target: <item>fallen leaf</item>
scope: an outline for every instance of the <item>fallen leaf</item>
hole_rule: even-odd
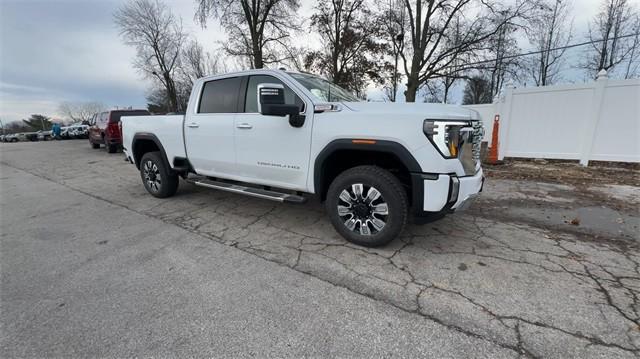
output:
[[[569,223],[576,226],[580,225],[580,219],[576,217],[577,218],[572,219]]]

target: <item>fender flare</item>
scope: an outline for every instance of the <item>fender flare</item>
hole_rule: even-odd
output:
[[[325,162],[328,157],[335,152],[341,150],[371,151],[394,154],[407,169],[411,173],[421,173],[422,170],[419,164],[410,152],[401,144],[397,142],[385,140],[375,140],[375,143],[366,144],[354,143],[354,138],[346,138],[344,139],[336,139],[327,144],[317,156],[314,163],[314,192],[320,196],[326,190],[323,186],[324,168]]]
[[[158,138],[154,134],[150,133],[143,132],[141,133],[136,133],[133,137],[131,144],[131,153],[135,159],[136,155],[135,150],[136,146],[136,142],[142,140],[149,140],[155,143],[155,144],[159,149],[164,160],[166,165],[172,170],[172,167],[167,157],[166,153],[162,144]],[[134,162],[138,169],[140,168],[139,160]]]

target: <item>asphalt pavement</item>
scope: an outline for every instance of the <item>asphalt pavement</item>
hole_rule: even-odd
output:
[[[185,356],[248,357],[498,357],[614,358],[638,357],[640,352],[640,270],[638,240],[632,231],[638,220],[634,195],[615,215],[621,213],[625,230],[603,227],[596,233],[545,222],[545,215],[523,213],[524,220],[483,212],[483,208],[512,208],[519,189],[526,187],[526,194],[516,200],[574,204],[578,209],[593,206],[572,197],[572,188],[553,188],[537,183],[488,182],[489,193],[466,214],[456,214],[426,226],[409,226],[403,236],[384,248],[367,249],[346,243],[331,227],[318,202],[302,206],[281,204],[200,188],[182,182],[177,196],[163,201],[146,194],[135,167],[123,161],[123,156],[90,149],[86,141],[0,144],[0,310],[0,357],[66,357]]]

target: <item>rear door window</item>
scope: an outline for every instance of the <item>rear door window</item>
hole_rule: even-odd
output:
[[[197,113],[234,113],[238,112],[238,100],[241,81],[242,80],[238,77],[209,81],[204,84]]]

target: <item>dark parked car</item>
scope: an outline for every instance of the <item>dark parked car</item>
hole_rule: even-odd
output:
[[[100,148],[101,143],[105,145],[109,153],[115,153],[122,144],[122,138],[119,126],[119,121],[122,116],[134,116],[151,115],[147,110],[115,110],[107,111],[95,114],[90,121],[89,128],[89,142],[94,149]]]

